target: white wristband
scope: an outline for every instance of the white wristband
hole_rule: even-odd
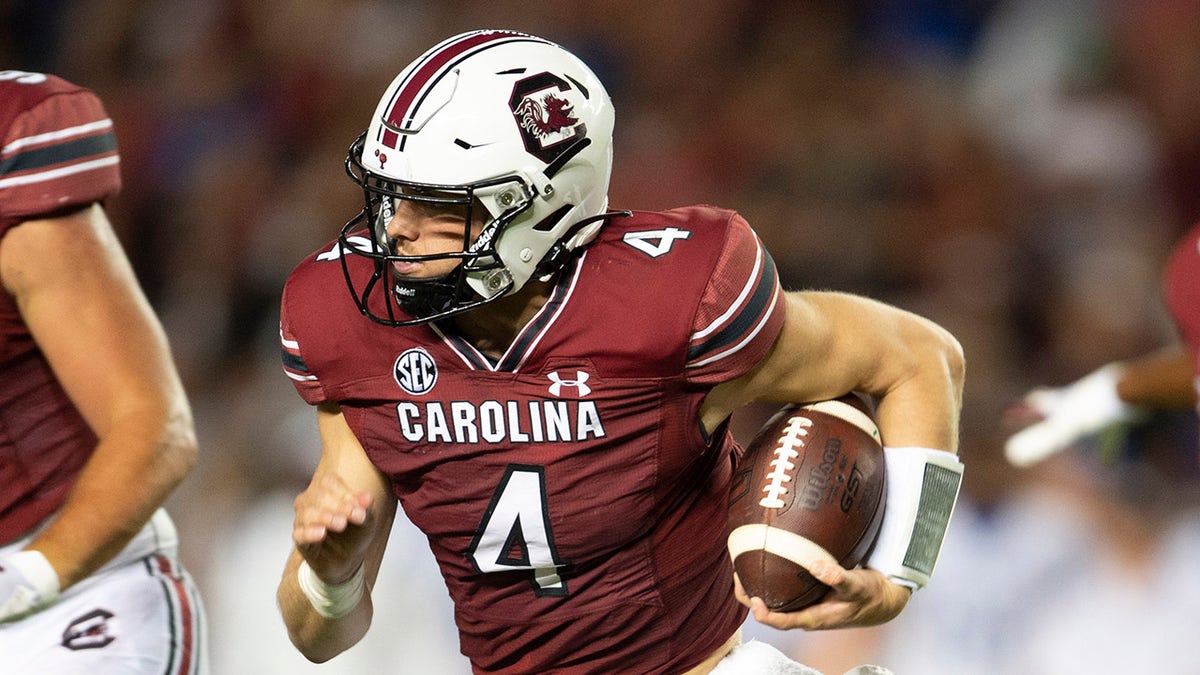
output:
[[[1068,385],[1058,388],[1036,388],[1024,397],[1024,403],[1042,416],[1041,420],[1015,433],[1005,443],[1006,458],[1015,466],[1028,467],[1066,449],[1111,425],[1132,422],[1145,412],[1141,407],[1129,404],[1120,398],[1117,388],[1124,366],[1119,363],[1110,363]]]
[[[339,584],[328,584],[319,578],[306,561],[301,561],[297,575],[299,587],[317,613],[326,618],[337,619],[349,613],[359,604],[365,588],[364,571],[362,564],[348,580]]]
[[[961,483],[963,465],[954,453],[918,447],[884,447],[887,489],[885,509],[879,535],[865,565],[881,572],[894,582],[914,590],[928,584],[937,561]]]
[[[17,620],[42,609],[54,603],[60,595],[60,582],[57,572],[41,552],[33,549],[25,549],[12,554],[0,560],[0,572],[4,573],[0,578],[0,623]]]

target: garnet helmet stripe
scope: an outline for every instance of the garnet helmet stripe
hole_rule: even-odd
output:
[[[469,34],[442,46],[429,54],[398,89],[393,100],[384,117],[386,126],[396,129],[401,129],[411,122],[414,115],[419,95],[428,88],[429,83],[440,77],[447,65],[456,62],[460,56],[476,49],[514,40],[523,40],[543,41],[528,34],[510,31],[480,31]]]

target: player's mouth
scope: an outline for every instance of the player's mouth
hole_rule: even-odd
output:
[[[394,261],[394,259],[391,263],[393,271],[396,275],[407,277],[412,277],[419,276],[419,272],[422,268],[423,264],[419,262],[414,262]]]

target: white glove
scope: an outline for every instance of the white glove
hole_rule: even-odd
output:
[[[0,623],[16,621],[47,607],[58,599],[60,591],[60,582],[56,572],[42,553],[35,550],[23,550],[4,557],[0,558]]]
[[[1117,393],[1117,384],[1122,366],[1112,362],[1073,383],[1060,388],[1039,388],[1032,391],[1024,398],[1024,403],[1042,416],[1041,420],[1012,435],[1006,442],[1005,453],[1009,462],[1020,467],[1030,466],[1066,449],[1082,439],[1112,425],[1132,421],[1142,413],[1142,409],[1120,399]]]

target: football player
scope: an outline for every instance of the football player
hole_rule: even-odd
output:
[[[730,210],[697,206],[658,212],[608,210],[614,112],[606,89],[585,64],[561,47],[538,37],[511,31],[476,31],[446,39],[409,64],[384,92],[366,131],[350,147],[346,170],[363,189],[365,206],[335,240],[298,265],[283,291],[281,329],[284,370],[315,411],[323,453],[308,488],[295,499],[294,545],[277,594],[293,644],[314,662],[328,660],[357,642],[371,623],[373,586],[397,505],[427,536],[454,604],[462,651],[480,673],[625,672],[811,672],[759,642],[738,646],[747,605],[759,621],[780,628],[821,629],[875,624],[893,619],[930,576],[963,470],[956,456],[964,357],[955,338],[926,319],[868,299],[835,292],[784,292],[769,254],[745,220]],[[776,613],[738,591],[725,546],[730,480],[740,451],[728,429],[731,413],[752,401],[808,401],[835,397],[855,389],[878,397],[878,423],[888,447],[889,520],[867,568],[818,567],[811,571],[834,590],[825,602],[793,614]]]
[[[1124,361],[1106,364],[1076,381],[1061,387],[1037,387],[1012,406],[1008,413],[1014,424],[1024,427],[1006,440],[1006,457],[1015,465],[1024,467],[1033,465],[1113,426],[1135,422],[1153,410],[1173,410],[1195,408],[1200,394],[1200,223],[1196,223],[1174,246],[1163,273],[1163,289],[1166,306],[1181,339],[1154,352]]]
[[[120,189],[118,153],[112,123],[95,94],[52,75],[0,70],[0,313],[0,504],[0,671],[16,673],[205,673],[203,613],[194,586],[176,558],[177,534],[162,504],[193,465],[197,451],[191,411],[161,327],[136,279],[101,204]]]

